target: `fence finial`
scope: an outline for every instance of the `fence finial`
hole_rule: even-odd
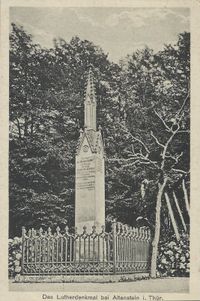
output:
[[[96,226],[94,224],[92,227],[92,233],[96,233]]]
[[[118,232],[120,229],[120,223],[118,222],[116,222],[116,228]]]
[[[122,230],[122,234],[124,235],[126,231],[126,226],[122,224],[121,226]]]
[[[48,227],[48,236],[51,236],[51,229],[52,228]]]
[[[139,241],[141,238],[141,228],[137,228],[137,234]]]
[[[32,233],[31,229],[29,229],[28,232],[28,236],[31,237]]]
[[[42,226],[41,228],[40,226],[39,232],[39,236],[42,236],[43,232]]]
[[[103,234],[105,231],[105,226],[103,225],[101,226],[102,232]]]
[[[137,228],[133,227],[133,235],[135,239],[137,236],[136,229]]]
[[[87,230],[87,228],[85,224],[83,227],[83,234],[86,234]]]
[[[22,237],[25,237],[26,233],[26,230],[24,226],[22,228]]]
[[[145,236],[144,235],[144,228],[142,226],[141,231],[141,240],[143,240]]]
[[[146,240],[147,239],[147,235],[146,226],[144,229],[144,239]]]
[[[148,239],[151,240],[151,231],[152,230],[148,229]]]
[[[148,230],[149,229],[145,228],[145,238],[147,241],[149,237],[148,233]]]
[[[57,226],[56,230],[58,237],[60,234],[60,228],[61,227]]]
[[[132,228],[129,224],[128,229],[128,233],[130,237],[132,233]]]
[[[31,236],[34,237],[35,237],[35,229],[33,227],[31,230]]]
[[[115,232],[116,232],[116,231],[118,224],[116,221],[116,219],[114,219],[112,223],[112,231]]]
[[[65,230],[65,234],[67,234],[68,236],[69,232],[69,228],[66,224]]]

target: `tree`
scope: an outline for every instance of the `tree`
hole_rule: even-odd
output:
[[[122,81],[126,84],[125,92],[130,94],[130,98],[132,97],[130,104],[126,102],[128,110],[122,125],[119,124],[125,140],[129,142],[129,145],[125,147],[123,153],[119,154],[117,159],[110,158],[110,161],[122,164],[122,168],[128,167],[129,172],[134,168],[135,173],[139,169],[143,168],[146,179],[157,185],[154,237],[152,245],[151,276],[156,278],[156,269],[158,246],[160,235],[161,222],[160,218],[161,212],[161,204],[164,191],[171,185],[183,176],[188,174],[189,170],[188,158],[189,132],[189,61],[188,34],[180,35],[178,43],[175,47],[169,46],[162,52],[156,55],[152,55],[152,52],[147,49],[145,51],[139,52],[128,58],[128,68],[126,64],[125,75],[126,80]],[[183,65],[182,51],[187,58],[187,62]],[[127,94],[125,100],[129,99]]]
[[[96,81],[99,115],[98,124],[107,124],[108,112],[111,108],[113,85],[112,74],[117,72],[118,66],[110,63],[102,50],[91,42],[75,37],[68,43],[61,39],[56,41],[54,47],[48,50],[34,44],[31,36],[24,29],[13,24],[13,28],[10,37],[10,152],[9,163],[10,216],[10,235],[19,235],[24,224],[30,226],[65,225],[74,226],[74,191],[75,153],[80,129],[83,125],[83,111],[84,87],[89,63],[93,65]]]

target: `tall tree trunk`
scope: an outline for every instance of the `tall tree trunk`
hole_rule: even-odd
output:
[[[174,216],[173,211],[171,206],[169,197],[167,193],[165,193],[165,197],[168,209],[172,223],[172,224],[174,231],[177,241],[181,240],[180,239],[180,236],[178,230],[177,224]]]
[[[173,195],[176,206],[181,219],[182,224],[185,231],[186,233],[187,229],[186,225],[184,219],[184,218],[181,211],[178,201],[178,200],[176,196],[175,192],[173,192]]]
[[[158,185],[158,190],[156,204],[156,212],[155,225],[155,229],[154,238],[152,244],[152,249],[151,266],[151,278],[156,278],[157,264],[158,246],[160,237],[160,233],[161,221],[160,223],[161,208],[162,198],[164,189],[167,182],[167,177],[164,177],[163,183],[161,184],[160,182]]]
[[[189,216],[190,216],[190,209],[188,197],[186,188],[185,184],[185,180],[183,179],[182,183],[182,187],[183,189],[185,202],[187,211]]]

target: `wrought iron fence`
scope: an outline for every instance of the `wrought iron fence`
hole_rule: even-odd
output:
[[[45,232],[40,227],[39,231],[32,229],[27,232],[23,226],[22,232],[22,275],[84,275],[112,274],[129,273],[148,272],[149,266],[149,253],[151,237],[149,229],[139,228],[133,228],[114,222],[112,228],[112,232],[105,232],[104,226],[99,234],[96,232],[96,228],[94,225],[91,233],[88,233],[86,227],[83,228],[83,233],[69,233],[68,227],[65,228],[65,232],[61,234],[59,226],[53,235],[50,228]]]

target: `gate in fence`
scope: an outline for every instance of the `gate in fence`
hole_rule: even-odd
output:
[[[64,234],[61,234],[59,226],[53,235],[50,228],[44,232],[40,227],[39,231],[32,229],[27,232],[23,226],[22,232],[22,275],[88,275],[111,274],[132,273],[149,272],[149,255],[151,238],[149,229],[143,228],[133,228],[114,222],[112,225],[112,232],[106,232],[103,226],[101,233],[97,233],[94,225],[91,233],[88,233],[85,226],[82,234],[75,233],[71,234],[66,226]]]

